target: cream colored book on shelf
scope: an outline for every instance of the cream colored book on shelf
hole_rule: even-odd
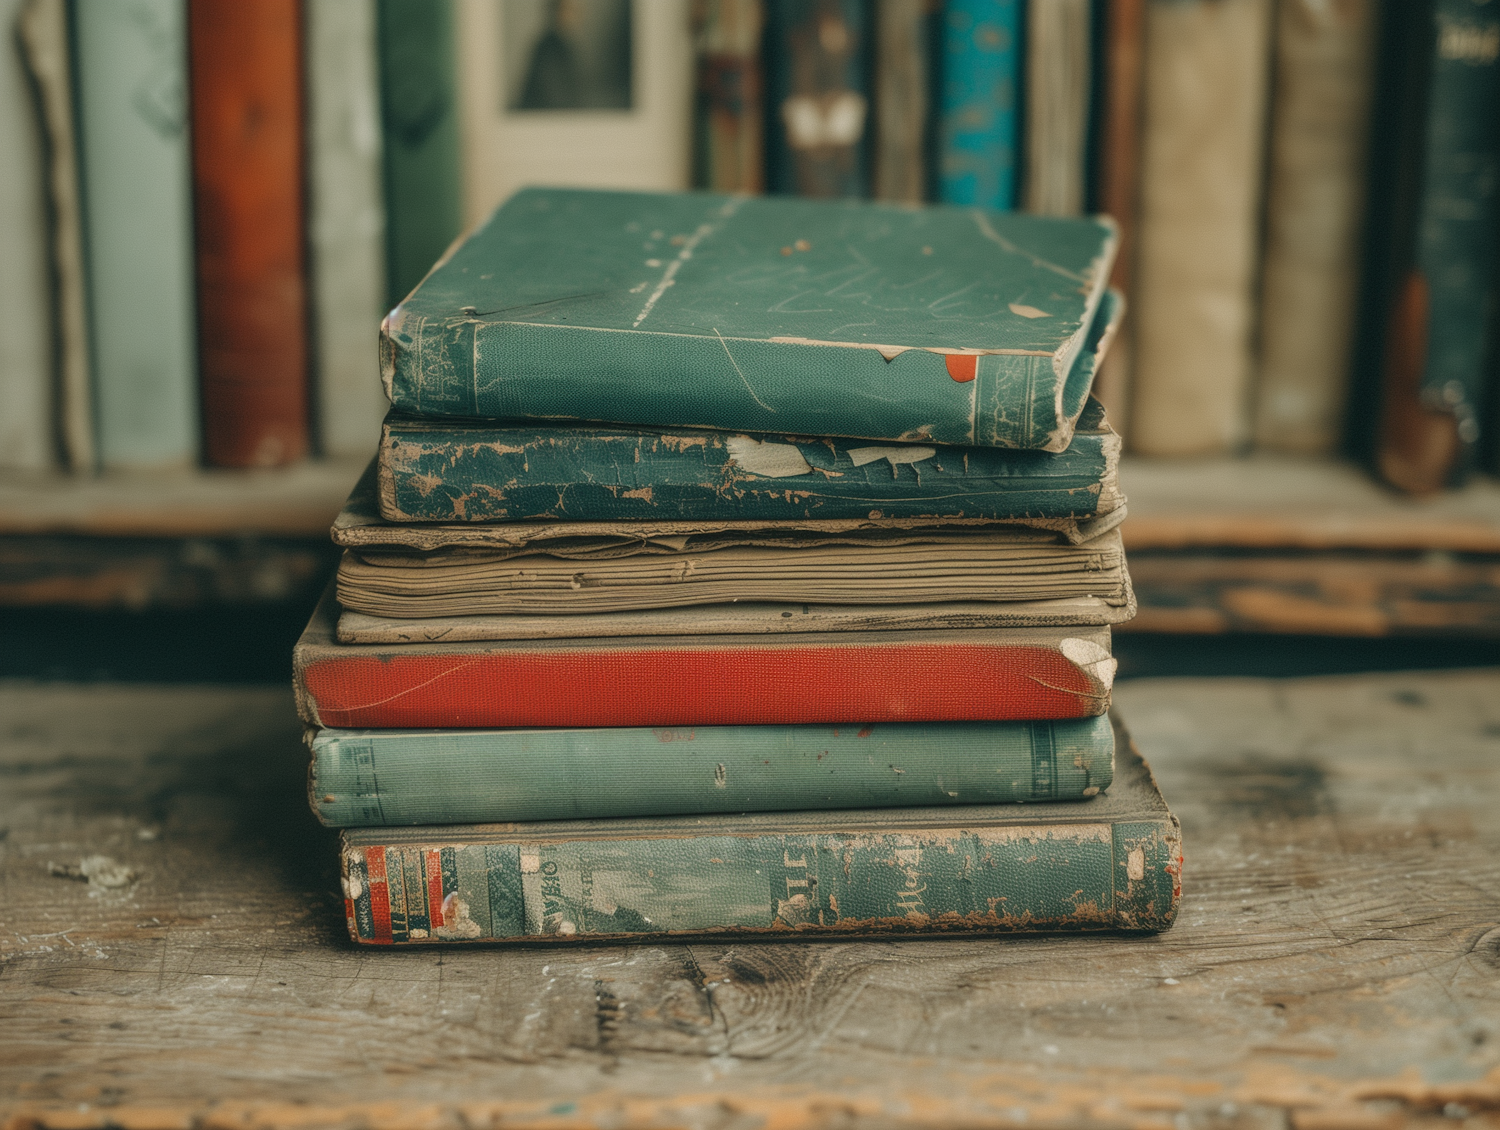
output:
[[[1248,438],[1248,411],[1272,0],[1149,0],[1146,16],[1146,61],[1138,255],[1134,297],[1135,327],[1130,445],[1137,452],[1155,455],[1206,454],[1234,450]]]
[[[1258,373],[1254,409],[1254,441],[1263,449],[1322,454],[1337,447],[1349,375],[1359,274],[1377,16],[1375,0],[1280,0],[1276,17],[1274,87],[1270,138]]]
[[[1026,155],[1024,197],[1026,211],[1047,215],[1067,216],[1081,214],[1085,204],[1085,174],[1091,83],[1091,6],[1088,0],[1029,0],[1026,15]]]
[[[540,185],[677,191],[689,187],[694,48],[687,0],[571,0],[460,0],[457,51],[464,153],[464,211],[466,227],[474,225],[521,186]]]
[[[385,310],[384,210],[376,36],[376,0],[313,0],[304,6],[308,152],[308,230],[320,447],[331,456],[368,455],[377,445],[387,404],[378,376],[377,348],[374,330]]]

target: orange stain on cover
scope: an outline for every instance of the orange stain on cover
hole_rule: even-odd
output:
[[[953,380],[960,383],[965,383],[975,380],[977,373],[977,355],[947,354],[944,359],[948,373]]]

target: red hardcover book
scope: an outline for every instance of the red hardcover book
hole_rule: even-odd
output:
[[[281,465],[305,455],[309,436],[307,312],[303,216],[301,13],[300,0],[189,0],[192,129],[201,385],[205,459],[212,465],[237,467]]]
[[[775,636],[632,637],[586,640],[536,640],[443,644],[339,644],[334,636],[338,608],[330,590],[319,606],[294,652],[295,684],[300,713],[309,724],[352,728],[391,728],[648,726],[1057,719],[1100,715],[1108,709],[1114,669],[1108,628],[1019,628],[821,633]]]

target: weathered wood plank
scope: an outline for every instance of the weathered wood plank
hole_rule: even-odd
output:
[[[1500,557],[1461,557],[1441,551],[1422,553],[1298,552],[1143,552],[1131,554],[1130,571],[1139,607],[1137,618],[1118,626],[1118,631],[1183,633],[1262,632],[1344,636],[1422,635],[1485,638],[1500,637]]]
[[[1491,1124],[1500,1096],[1500,672],[1294,680],[1156,680],[1121,683],[1115,693],[1185,827],[1184,913],[1160,938],[1073,938],[825,944],[781,943],[370,952],[344,942],[331,839],[304,812],[304,756],[286,692],[256,688],[0,686],[0,1111],[17,1127],[443,1127],[1119,1126],[1176,1130],[1372,1130],[1414,1122]]]
[[[1127,550],[1235,548],[1324,550],[1347,549],[1402,551],[1442,550],[1457,553],[1500,553],[1500,483],[1481,477],[1464,489],[1426,498],[1403,497],[1387,490],[1356,465],[1336,461],[1280,456],[1256,456],[1245,458],[1179,459],[1125,459],[1120,470],[1121,486],[1128,498],[1130,514],[1122,528]]]
[[[307,461],[284,469],[248,471],[199,470],[155,473],[113,473],[94,478],[77,479],[58,476],[0,476],[0,533],[145,537],[203,537],[251,534],[273,537],[323,537],[368,460],[343,458]],[[372,456],[379,436],[369,437]]]

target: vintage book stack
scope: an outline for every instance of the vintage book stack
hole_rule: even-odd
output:
[[[836,934],[1165,929],[1177,911],[1181,838],[1148,770],[1110,716],[1111,627],[1135,611],[1120,539],[1119,442],[1088,389],[1123,307],[1107,286],[1116,235],[1109,221],[789,198],[526,189],[453,249],[383,323],[381,365],[392,407],[377,458],[333,528],[344,560],[295,653],[296,687],[311,746],[310,804],[324,823],[344,829],[341,848],[349,930],[363,944],[718,934]]]

